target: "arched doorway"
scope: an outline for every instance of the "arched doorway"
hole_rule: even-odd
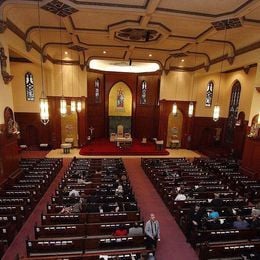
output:
[[[176,117],[175,115],[174,117],[173,113],[170,113],[168,117],[168,121],[167,138],[167,142],[166,146],[169,147],[170,147],[170,143],[173,138],[177,140],[179,140],[179,146],[181,146],[182,134],[183,119],[183,115],[181,111],[178,108],[177,113]]]
[[[70,112],[70,106],[67,106],[67,114],[63,117],[61,117],[61,139],[63,144],[65,142],[65,138],[73,138],[74,142],[73,143],[74,146],[78,146],[78,117],[77,112]]]
[[[110,91],[109,96],[108,112],[109,122],[109,135],[111,135],[111,133],[116,133],[117,131],[117,126],[122,124],[123,128],[123,132],[126,133],[131,133],[132,109],[132,94],[130,89],[124,82],[120,81],[113,85],[113,86]]]

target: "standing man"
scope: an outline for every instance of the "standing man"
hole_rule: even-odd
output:
[[[145,233],[147,240],[147,249],[150,249],[155,250],[157,245],[157,241],[160,241],[160,231],[159,222],[160,221],[156,220],[155,215],[156,214],[152,213],[150,215],[150,220],[147,221],[145,225]]]

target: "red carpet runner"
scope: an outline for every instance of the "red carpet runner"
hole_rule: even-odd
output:
[[[80,150],[80,155],[113,155],[117,156],[126,155],[152,155],[150,156],[157,155],[168,155],[169,153],[164,149],[160,151],[156,149],[155,143],[151,143],[143,144],[139,141],[133,139],[133,143],[129,147],[125,147],[121,148],[116,146],[116,143],[112,142],[111,142],[107,139],[97,139],[92,142],[92,143],[85,146]]]
[[[154,212],[156,216],[160,223],[161,235],[161,241],[160,241],[157,249],[156,256],[158,260],[197,260],[198,257],[192,247],[186,241],[185,237],[167,208],[166,207],[155,189],[143,171],[141,167],[140,159],[128,158],[123,160],[134,192],[143,217],[145,221],[149,218],[150,213]]]

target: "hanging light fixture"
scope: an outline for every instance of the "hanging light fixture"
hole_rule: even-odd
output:
[[[189,102],[188,113],[188,117],[192,118],[191,117],[193,116],[194,110],[194,102],[192,101]],[[190,100],[192,100],[193,96],[193,89],[195,84],[194,83],[194,75],[195,71],[192,76],[192,82],[191,95]],[[196,54],[195,55],[195,65],[194,65],[196,69]],[[196,44],[196,52],[197,54],[197,42]]]
[[[224,57],[226,41],[226,33],[227,27],[225,27],[224,41],[223,48],[222,59],[223,57],[222,63],[221,61],[220,76],[218,92],[217,102],[215,106],[214,105],[213,114],[213,121],[215,121],[215,122],[219,120],[220,114],[219,98],[220,94],[220,89],[221,85],[222,73],[224,60],[223,56]]]
[[[77,103],[77,111],[80,112],[81,112],[82,108],[82,105],[81,100],[78,100]],[[79,78],[79,70],[80,66],[76,69],[78,69],[78,74],[77,72],[78,78],[78,94],[80,97],[80,93]]]
[[[39,101],[40,105],[40,118],[41,122],[45,125],[47,125],[49,121],[49,111],[48,100],[45,93],[44,79],[43,70],[43,63],[42,50],[41,35],[41,31],[40,26],[41,28],[40,21],[40,5],[38,0],[38,14],[39,32],[39,42],[41,53],[40,51],[41,67],[41,77],[42,83],[41,81],[42,86],[41,97]]]
[[[61,53],[61,66],[60,64],[61,68],[60,70],[61,78],[62,92],[62,96],[60,100],[60,110],[61,116],[65,116],[67,112],[67,103],[65,97],[64,99],[63,90],[63,75],[62,54],[62,49],[61,32],[61,15],[60,17],[60,37],[61,49],[60,47]]]
[[[71,112],[75,113],[73,112],[76,112],[76,102],[73,97],[73,82],[74,84],[73,77],[74,79],[73,74],[73,65],[71,65],[72,79],[71,77],[72,83],[71,81],[72,91],[72,97],[70,105],[71,111]],[[72,58],[72,49],[70,53],[71,55],[71,60]]]
[[[178,103],[174,102],[172,108],[172,112],[174,116],[177,116],[177,112],[178,108],[177,109],[177,104]],[[178,75],[176,75],[176,97],[174,98],[177,98],[177,94],[178,84]]]

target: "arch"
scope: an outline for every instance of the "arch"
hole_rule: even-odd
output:
[[[173,138],[179,140],[180,147],[181,145],[182,136],[183,118],[183,113],[182,111],[178,109],[177,111],[177,115],[175,117],[172,113],[169,113],[168,118],[167,137],[167,141],[166,146],[169,147]]]
[[[128,132],[131,133],[132,102],[133,98],[132,97],[132,92],[128,85],[125,82],[121,81],[117,81],[111,88],[109,92],[108,101],[108,105],[109,127],[109,135],[112,133],[116,133],[118,125],[122,125],[124,129],[124,132]]]
[[[70,109],[67,105],[67,109],[68,113],[63,117],[61,117],[61,139],[63,144],[65,142],[65,138],[73,138],[73,146],[78,146],[78,113],[73,113],[69,112],[70,110]]]
[[[239,104],[241,89],[241,85],[239,81],[237,79],[233,84],[231,91],[230,101],[229,108],[229,113],[227,121],[227,125],[226,129],[225,140],[227,143],[233,143],[234,132],[234,128],[237,120],[237,116],[238,112]]]

